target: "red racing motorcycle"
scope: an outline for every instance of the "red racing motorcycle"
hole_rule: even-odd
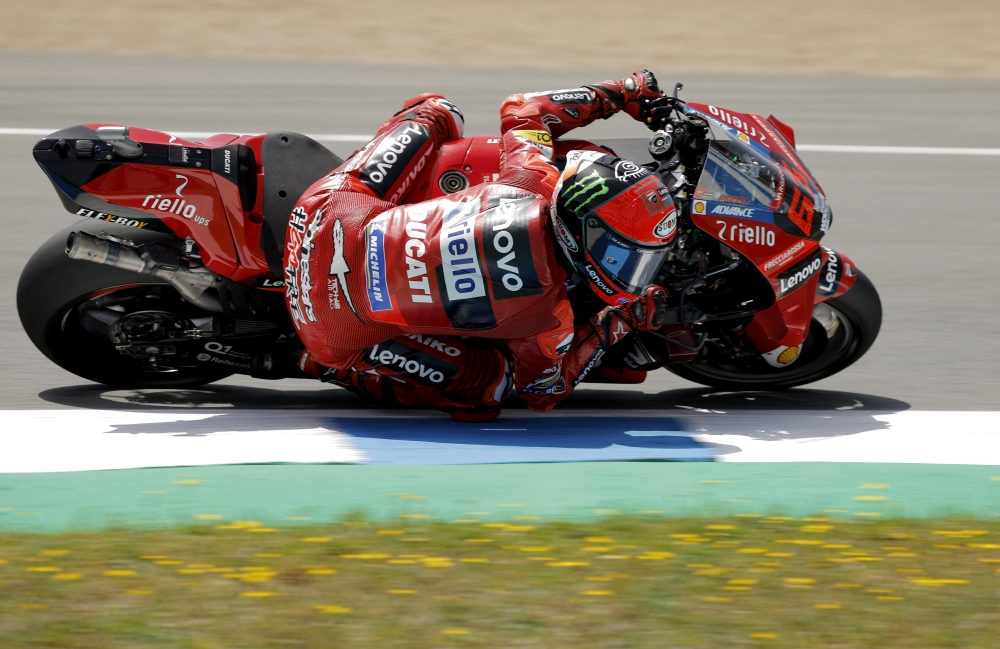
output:
[[[248,135],[218,134],[196,143],[140,127],[89,124],[63,129],[39,141],[32,152],[67,210],[83,219],[50,238],[29,260],[20,279],[16,300],[22,324],[32,341],[52,362],[85,379],[118,387],[191,387],[239,373],[266,379],[306,377],[296,364],[301,347],[283,300],[282,256],[289,213],[305,189],[343,164],[341,159],[309,137],[289,132]],[[779,389],[810,383],[839,372],[860,358],[874,342],[881,324],[881,304],[874,286],[848,257],[819,243],[833,223],[823,190],[796,153],[794,131],[778,120],[675,99],[671,114],[658,120],[651,139],[603,141],[561,140],[554,143],[557,165],[574,149],[609,151],[640,164],[661,177],[678,205],[677,243],[655,280],[669,292],[667,320],[659,330],[634,333],[609,351],[587,381],[640,382],[648,371],[662,367],[693,382],[730,389]],[[412,202],[443,196],[498,177],[501,139],[479,135],[447,143],[432,155],[413,179]],[[571,292],[574,312],[586,318],[602,306],[583,292]]]

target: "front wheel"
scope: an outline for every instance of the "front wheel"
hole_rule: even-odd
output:
[[[168,358],[158,367],[149,359],[120,353],[113,342],[113,337],[138,333],[163,337],[195,327],[204,318],[212,316],[184,301],[173,288],[148,277],[106,266],[71,259],[63,252],[68,233],[82,227],[76,224],[55,235],[39,248],[24,267],[17,289],[17,307],[23,327],[35,346],[57,365],[87,380],[121,388],[169,388],[192,387],[216,381],[230,375],[232,371],[190,364],[177,365]],[[169,235],[102,223],[99,229],[143,243],[171,239]]]
[[[863,356],[874,342],[880,328],[882,317],[881,303],[875,287],[862,272],[858,271],[856,282],[847,293],[815,306],[809,333],[796,362],[784,368],[773,368],[762,360],[750,366],[729,364],[725,362],[707,361],[666,365],[668,370],[683,378],[703,385],[734,390],[762,390],[785,389],[814,382],[830,376],[846,368]]]

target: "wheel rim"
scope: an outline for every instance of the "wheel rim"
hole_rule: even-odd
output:
[[[161,285],[129,285],[98,291],[68,305],[52,320],[50,335],[53,349],[65,368],[84,376],[102,375],[112,379],[116,376],[135,378],[140,376],[151,381],[180,379],[187,374],[211,374],[205,369],[186,362],[182,367],[163,366],[159,367],[151,366],[147,354],[120,353],[115,343],[126,342],[130,332],[163,328],[165,335],[179,329],[194,328],[195,322],[212,316],[183,301],[174,289]]]

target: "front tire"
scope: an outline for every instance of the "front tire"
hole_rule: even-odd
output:
[[[714,362],[679,363],[665,366],[669,371],[685,379],[707,386],[733,390],[767,390],[786,389],[815,382],[842,371],[862,357],[874,342],[880,329],[882,318],[881,302],[874,285],[859,269],[855,283],[849,291],[842,295],[817,305],[809,334],[804,344],[798,361],[784,368],[772,368],[762,360],[752,368],[740,367]],[[834,314],[839,324],[832,332],[828,328],[830,311]]]
[[[172,235],[103,223],[96,229],[93,221],[85,221],[68,227],[51,238],[36,251],[22,271],[17,290],[17,307],[23,328],[37,348],[54,363],[81,378],[119,388],[177,388],[198,386],[225,378],[233,372],[197,367],[152,370],[136,359],[119,353],[104,330],[87,319],[86,306],[96,296],[118,293],[132,295],[143,301],[143,308],[165,313],[186,309],[189,316],[193,307],[182,300],[173,288],[149,277],[89,262],[72,260],[64,252],[67,236],[74,230],[100,230],[141,243],[175,240]]]

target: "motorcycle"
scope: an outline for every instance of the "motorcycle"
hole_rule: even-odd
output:
[[[285,306],[282,257],[289,214],[304,190],[342,165],[343,160],[306,135],[284,131],[257,135],[218,134],[196,143],[146,128],[87,123],[58,131],[36,143],[32,153],[67,210],[83,219],[50,238],[29,260],[18,283],[17,303],[22,325],[34,344],[55,364],[89,381],[127,388],[193,387],[239,373],[263,379],[308,378],[295,363],[302,348]],[[668,291],[667,318],[660,329],[636,333],[610,350],[587,381],[640,382],[647,372],[661,367],[696,383],[728,389],[782,389],[814,382],[840,371],[859,359],[873,344],[881,325],[881,305],[875,287],[847,256],[820,244],[833,219],[823,190],[796,153],[794,130],[777,119],[677,99],[677,85],[670,113],[651,124],[652,138],[608,141],[560,140],[553,143],[558,166],[572,149],[613,152],[661,176],[678,206],[677,243],[655,280]],[[409,203],[445,196],[498,178],[501,138],[477,135],[441,145],[414,179]],[[569,291],[575,313],[583,320],[604,306],[585,288]],[[573,245],[567,232],[554,232],[564,245]]]

